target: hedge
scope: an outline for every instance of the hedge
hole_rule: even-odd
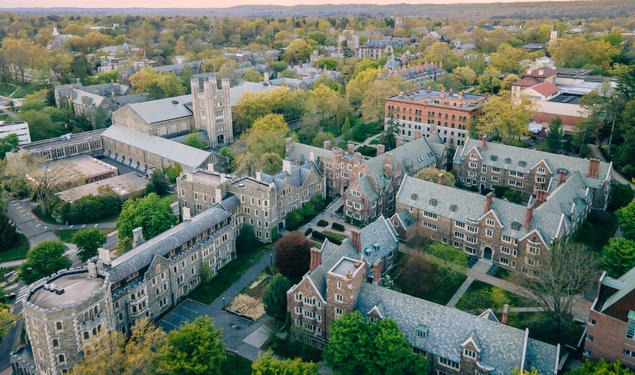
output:
[[[294,230],[303,225],[307,223],[312,219],[319,213],[327,206],[327,201],[320,195],[316,195],[304,204],[302,208],[294,210],[288,213],[285,220],[287,230]]]
[[[344,230],[345,232],[345,228],[342,224],[335,222],[333,223],[332,224],[332,229],[343,232]]]
[[[322,227],[326,227],[328,224],[329,223],[325,220],[321,219],[317,222],[317,226]]]

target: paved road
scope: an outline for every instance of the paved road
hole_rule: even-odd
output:
[[[186,322],[193,321],[196,317],[206,315],[214,319],[215,327],[223,329],[223,339],[226,349],[252,361],[258,358],[259,349],[243,341],[247,336],[262,326],[269,318],[265,316],[255,323],[247,319],[236,316],[223,310],[223,304],[228,303],[246,287],[270,264],[272,255],[266,254],[219,297],[209,305],[204,304],[188,299],[184,301],[177,306],[156,324],[168,332],[179,327]]]

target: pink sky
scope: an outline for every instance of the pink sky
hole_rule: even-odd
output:
[[[520,2],[537,1],[539,0],[500,0],[496,1],[486,0],[348,0],[342,1],[330,0],[182,0],[178,1],[170,0],[95,0],[88,1],[84,0],[21,0],[19,1],[12,1],[11,4],[4,4],[0,7],[69,7],[92,8],[126,8],[133,7],[156,8],[223,8],[241,5],[280,5],[284,6],[301,5],[344,4],[378,4],[382,5],[399,3],[416,4],[441,4],[464,3]],[[566,0],[556,0],[559,1],[568,1]]]

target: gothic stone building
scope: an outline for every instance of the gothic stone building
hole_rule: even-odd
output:
[[[401,237],[418,234],[462,249],[469,255],[487,259],[504,268],[511,269],[531,277],[535,276],[542,257],[546,256],[554,241],[572,234],[576,227],[584,220],[591,209],[594,194],[585,186],[582,175],[576,171],[550,195],[542,201],[531,199],[526,206],[513,203],[503,199],[495,198],[491,192],[486,196],[480,194],[410,177],[404,179],[397,195],[397,213],[390,219]]]
[[[466,185],[479,187],[481,191],[487,189],[492,189],[496,186],[506,186],[513,190],[520,191],[525,199],[533,195],[537,201],[543,201],[561,185],[577,172],[585,186],[588,187],[593,196],[592,209],[604,211],[607,205],[611,186],[611,177],[612,163],[605,163],[595,159],[590,160],[511,146],[490,142],[482,135],[480,140],[468,139],[463,147],[459,148],[454,156],[453,167],[458,171],[458,179]]]
[[[231,213],[239,204],[235,197],[229,197],[197,215],[144,242],[139,228],[134,232],[135,242],[133,249],[111,260],[109,250],[99,249],[99,260],[90,260],[87,269],[65,270],[26,287],[24,310],[29,345],[11,354],[11,363],[17,374],[66,374],[79,359],[84,342],[103,330],[116,330],[127,334],[136,320],[143,318],[155,319],[181,300],[201,282],[201,270],[204,264],[209,266],[213,275],[235,257],[235,233]]]
[[[394,198],[398,187],[405,175],[412,174],[424,168],[435,167],[444,168],[447,151],[443,142],[437,135],[427,138],[420,138],[404,144],[402,137],[397,137],[397,148],[385,153],[383,145],[377,145],[377,156],[372,158],[363,157],[355,148],[354,144],[349,144],[347,151],[332,146],[327,140],[322,148],[297,143],[287,138],[286,151],[287,159],[298,164],[307,161],[314,162],[326,178],[326,194],[332,197],[339,195],[343,197],[345,205],[344,214],[356,222],[367,224],[380,216],[394,212],[395,206]]]
[[[298,284],[293,285],[287,292],[287,303],[292,325],[291,333],[304,342],[321,348],[328,344],[329,325],[343,314],[358,310],[372,321],[389,318],[395,321],[415,352],[426,356],[431,364],[431,373],[438,375],[460,374],[509,375],[516,368],[521,370],[535,368],[542,374],[557,374],[560,347],[529,338],[529,330],[520,330],[499,322],[491,310],[477,316],[410,296],[378,286],[375,266],[370,266],[365,251],[356,248],[353,241],[346,239],[340,247],[325,241],[321,249],[312,249],[311,268]],[[503,323],[508,319],[504,313]]]

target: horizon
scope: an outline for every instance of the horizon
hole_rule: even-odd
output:
[[[207,1],[203,0],[182,0],[182,6],[175,7],[173,2],[169,0],[155,0],[151,2],[147,0],[95,0],[88,4],[81,0],[24,0],[18,5],[0,7],[4,9],[57,8],[92,9],[132,9],[136,8],[151,9],[226,9],[242,6],[261,6],[284,7],[307,6],[329,6],[362,5],[388,6],[395,5],[450,5],[471,4],[523,3],[554,2],[596,2],[600,0],[499,0],[495,1],[487,0],[408,0],[397,1],[391,0],[350,0],[342,3],[320,0],[280,0],[274,5],[271,0],[234,0],[229,6],[226,1],[216,0]],[[153,6],[148,6],[150,2]]]

